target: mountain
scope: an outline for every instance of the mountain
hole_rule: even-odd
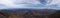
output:
[[[4,13],[4,15],[7,15],[5,16],[12,14],[16,16],[19,16],[25,18],[30,18],[28,17],[33,18],[31,17],[35,18],[38,18],[39,17],[40,18],[45,17],[51,14],[56,13],[57,10],[49,9],[12,9],[8,10],[7,9],[3,10],[0,10],[0,12]],[[37,16],[38,17],[36,17],[36,16]]]

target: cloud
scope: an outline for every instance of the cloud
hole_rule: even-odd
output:
[[[39,2],[35,0],[15,0],[17,1],[13,0],[1,0],[0,3],[1,4],[5,4],[5,7],[3,6],[0,8],[4,8],[2,7],[6,8],[4,7],[9,8],[22,8],[26,7],[27,4],[21,4],[22,3],[34,4],[38,4]],[[20,3],[20,4],[16,4],[16,3]]]
[[[40,3],[36,0],[16,0],[15,3],[18,4],[38,4]]]
[[[1,0],[0,3],[0,4],[4,4],[4,6],[0,6],[0,9],[5,9],[12,8],[34,8],[38,9],[41,8],[39,9],[46,8],[52,8],[50,7],[46,7],[41,5],[41,3],[37,0]],[[52,4],[56,4],[60,3],[59,1],[60,1],[60,0],[53,0],[50,4],[51,5]],[[28,6],[29,6],[30,7],[28,7]]]

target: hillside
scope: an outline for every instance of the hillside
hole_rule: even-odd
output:
[[[57,10],[49,9],[33,9],[35,10],[31,9],[16,9],[14,10],[0,10],[0,13],[1,11],[4,15],[8,16],[6,15],[10,16],[14,15],[14,16],[22,18],[44,18],[51,14],[56,13]]]

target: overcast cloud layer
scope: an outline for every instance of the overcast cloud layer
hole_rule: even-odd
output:
[[[55,9],[60,9],[59,6],[60,8],[60,0],[52,0],[52,1],[49,5],[45,6],[42,5],[39,1],[40,0],[0,0],[0,9],[4,9],[13,8],[33,8],[40,9],[44,8]]]

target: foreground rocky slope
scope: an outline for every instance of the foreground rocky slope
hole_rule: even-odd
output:
[[[0,12],[4,14],[3,17],[5,14],[5,17],[10,18],[45,18],[50,15],[56,13],[57,10],[47,9],[40,9],[36,10],[38,9],[35,10],[31,9],[33,10],[29,9],[21,9],[17,10],[0,10]]]

